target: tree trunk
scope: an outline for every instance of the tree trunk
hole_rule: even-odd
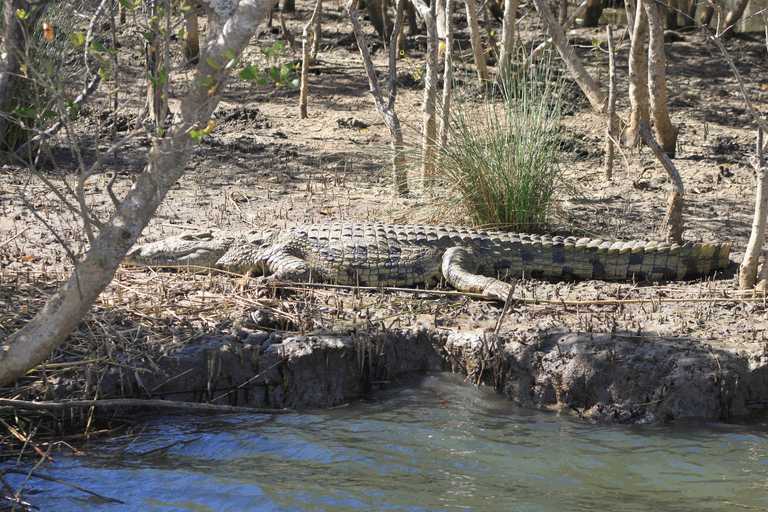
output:
[[[706,5],[703,8],[699,18],[700,25],[704,26],[708,26],[711,22],[714,12],[714,8],[710,6]]]
[[[684,224],[682,214],[684,203],[684,188],[682,180],[676,168],[665,152],[653,138],[644,120],[641,120],[639,126],[639,132],[642,138],[660,162],[665,169],[673,186],[673,190],[668,201],[668,209],[662,227],[662,231],[666,231],[666,241],[681,244],[683,243],[682,237],[684,230]]]
[[[637,147],[640,140],[638,136],[639,123],[641,119],[650,125],[650,116],[648,84],[648,71],[645,44],[648,31],[647,16],[640,0],[637,0],[633,18],[634,22],[630,49],[629,64],[629,97],[631,109],[629,125],[622,137],[622,145],[629,147]]]
[[[679,28],[678,21],[678,6],[679,8],[678,0],[667,0],[666,15],[666,28],[669,30],[676,30]]]
[[[49,0],[44,0],[34,6],[24,0],[3,0],[3,20],[2,39],[0,47],[0,113],[10,113],[14,107],[14,99],[18,83],[19,71],[24,59],[26,42],[38,20],[45,10]],[[0,115],[0,149],[4,146],[5,131],[7,122],[6,115]],[[16,14],[18,10],[22,10],[30,15],[23,20]]]
[[[737,0],[732,10],[728,12],[725,18],[724,27],[722,33],[722,37],[725,41],[731,39],[735,34],[735,29],[734,25],[740,20],[748,4],[749,0]]]
[[[512,56],[514,48],[515,22],[518,5],[518,0],[505,0],[505,6],[503,20],[501,51],[498,64],[499,74],[502,77],[506,77],[512,61]],[[565,3],[566,0],[561,0],[561,3]]]
[[[583,22],[582,27],[597,27],[600,16],[601,17],[604,6],[603,4],[603,0],[588,0],[586,11],[584,13]]]
[[[409,35],[415,36],[419,33],[419,28],[415,9],[411,0],[406,0],[405,10],[405,14],[408,26],[409,31]]]
[[[610,181],[612,178],[614,154],[614,146],[616,127],[616,116],[615,112],[616,94],[616,78],[615,55],[615,48],[612,28],[609,24],[607,28],[608,36],[609,64],[609,90],[607,114],[606,145],[605,168],[605,173],[606,179]]]
[[[436,100],[437,95],[438,47],[436,12],[436,2],[432,1],[430,7],[422,0],[414,0],[414,5],[426,24],[427,30],[427,42],[426,65],[424,92],[422,107],[423,164],[422,176],[427,183],[434,178],[435,148],[437,141]],[[475,0],[466,0],[471,3]]]
[[[446,20],[446,8],[447,0],[434,0],[436,3],[436,12],[437,34],[438,39],[444,39],[446,35],[447,28],[445,20]]]
[[[470,31],[470,38],[474,59],[477,69],[479,80],[483,82],[488,80],[488,74],[487,65],[481,43],[476,9],[475,0],[465,0],[466,12],[468,24]]]
[[[567,20],[568,16],[568,4],[567,0],[560,0],[558,6],[558,22],[561,26],[565,24]]]
[[[393,23],[388,13],[386,0],[366,0],[365,2],[371,23],[381,38],[385,41],[389,41],[393,28]]]
[[[586,96],[597,113],[602,114],[606,112],[606,98],[593,79],[586,70],[576,54],[573,48],[568,42],[560,26],[556,23],[549,10],[542,0],[535,0],[536,7],[561,57],[564,61],[570,73]]]
[[[303,119],[307,117],[308,89],[308,71],[310,59],[310,46],[309,35],[317,21],[321,10],[322,0],[316,0],[316,4],[311,17],[303,29],[302,36],[302,61],[301,74],[300,97],[300,118]]]
[[[446,16],[446,35],[444,40],[446,49],[444,62],[443,89],[441,108],[441,115],[439,131],[439,142],[444,145],[447,141],[452,89],[452,69],[453,65],[452,60],[453,38],[453,20],[452,16]],[[454,8],[454,0],[446,0],[446,9],[448,13],[452,12]],[[506,0],[510,3],[513,0]]]
[[[749,159],[756,173],[757,181],[755,208],[752,228],[744,259],[740,266],[739,279],[739,289],[750,289],[755,287],[759,259],[765,239],[766,226],[768,218],[768,168],[765,161],[765,153],[766,145],[763,139],[764,135],[762,128],[758,128],[756,156]],[[761,281],[760,286],[765,293],[767,287],[765,283]],[[768,266],[764,262],[762,275]]]
[[[185,27],[183,41],[183,50],[188,65],[194,65],[198,63],[199,51],[199,34],[197,10],[196,0],[183,0],[182,7],[191,7],[184,13],[185,23]]]
[[[188,92],[182,101],[180,119],[152,146],[145,171],[139,176],[111,218],[101,229],[83,260],[79,261],[72,275],[33,319],[22,328],[4,340],[0,349],[0,387],[24,375],[31,368],[41,363],[73,330],[98,296],[111,281],[124,256],[134,243],[171,187],[183,173],[187,160],[193,152],[194,143],[189,130],[205,128],[224,91],[229,72],[224,54],[230,49],[239,55],[248,44],[260,21],[266,17],[274,0],[241,0],[236,9],[223,7],[217,4],[218,12],[208,8],[211,38],[207,38],[195,79],[191,80]],[[207,77],[212,78],[214,84],[203,85]]]
[[[691,27],[696,25],[695,17],[698,6],[696,0],[685,0],[683,4],[684,14],[685,12],[683,27]]]
[[[667,155],[671,158],[675,158],[676,145],[679,129],[672,124],[669,116],[666,93],[666,81],[665,76],[666,58],[664,48],[664,38],[660,10],[654,0],[641,0],[646,12],[649,29],[648,74],[649,81],[648,86],[651,111],[656,137]]]
[[[394,45],[390,43],[390,92],[389,101],[384,102],[367,45],[365,41],[358,17],[358,12],[356,8],[357,0],[346,0],[346,5],[358,46],[368,78],[370,90],[377,108],[392,136],[392,144],[395,155],[393,165],[394,176],[393,180],[398,194],[403,195],[408,194],[408,185],[404,159],[402,153],[404,146],[402,131],[394,106],[394,93],[396,81],[391,78],[395,71],[393,61],[395,61],[393,54],[396,50]]]

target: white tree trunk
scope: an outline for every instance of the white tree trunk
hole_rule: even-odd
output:
[[[468,26],[470,30],[470,39],[479,79],[482,81],[488,81],[488,74],[487,65],[481,43],[477,15],[476,6],[473,0],[465,0],[466,11]]]
[[[434,175],[435,147],[437,142],[436,101],[437,92],[438,50],[437,28],[435,2],[429,6],[422,0],[413,0],[414,5],[426,23],[427,31],[427,47],[424,95],[422,105],[423,120],[422,124],[423,146],[423,162],[422,173],[425,181],[431,180]],[[475,0],[467,0],[471,2]]]
[[[518,5],[518,0],[505,0],[505,4],[502,31],[501,51],[498,64],[499,74],[502,77],[506,77],[512,61],[512,55],[514,47],[515,24]],[[565,2],[565,0],[560,1]]]
[[[314,27],[317,22],[322,6],[322,0],[316,0],[316,4],[310,19],[304,27],[302,33],[302,65],[301,74],[300,97],[300,118],[303,119],[307,117],[308,89],[308,71],[310,59],[310,43],[309,38],[311,32],[315,32]]]
[[[639,143],[639,122],[642,118],[646,123],[650,125],[650,115],[648,91],[648,71],[645,44],[648,31],[647,16],[640,0],[636,0],[633,16],[634,23],[631,40],[629,63],[629,81],[630,121],[628,127],[623,135],[623,145],[629,147],[636,147]]]
[[[439,140],[441,144],[446,144],[448,131],[451,101],[452,87],[452,71],[453,65],[452,61],[453,39],[453,17],[449,14],[446,17],[446,35],[444,41],[445,45],[444,76],[441,110],[441,115],[439,131]],[[454,7],[454,0],[446,0],[446,12],[452,14]]]
[[[0,347],[0,386],[5,385],[24,375],[29,369],[42,362],[72,331],[98,296],[111,281],[124,256],[134,243],[171,187],[183,173],[186,162],[193,151],[194,143],[189,130],[201,130],[205,128],[224,91],[229,72],[224,54],[230,49],[239,55],[248,44],[259,23],[271,10],[274,0],[241,0],[236,9],[231,5],[206,5],[211,23],[196,76],[182,102],[180,117],[162,138],[157,139],[150,152],[146,169],[138,178],[112,217],[101,229],[83,260],[78,263],[72,275],[32,320],[21,329],[5,339]],[[209,75],[213,80],[213,87],[209,84],[201,86]]]
[[[652,0],[641,0],[647,16],[649,31],[648,69],[648,87],[651,112],[657,139],[667,155],[671,158],[675,156],[677,140],[679,129],[671,123],[667,104],[665,71],[666,65],[666,58],[664,48],[664,38],[660,7]]]
[[[757,183],[755,209],[751,234],[745,253],[744,260],[740,266],[739,285],[741,289],[755,288],[759,258],[764,243],[768,213],[768,168],[765,164],[765,151],[768,147],[763,139],[764,135],[762,128],[758,128],[757,145],[757,155],[749,159],[756,173]],[[765,281],[765,276],[768,265],[764,263],[759,284],[763,292],[768,291]]]

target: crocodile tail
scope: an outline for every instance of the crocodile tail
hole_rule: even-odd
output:
[[[607,281],[622,280],[649,281],[680,280],[708,276],[714,272],[728,267],[729,263],[730,244],[710,244],[687,242],[681,245],[662,242],[631,241],[627,242],[605,242],[598,240],[554,237],[542,241],[543,252],[550,252],[553,263],[541,265],[533,258],[533,265],[528,269],[523,268],[526,275],[566,279],[598,279]],[[550,256],[543,256],[545,261],[550,260]]]
[[[659,280],[680,280],[711,276],[715,271],[727,268],[729,264],[730,244],[712,244],[688,242],[681,245],[677,244],[650,242],[626,242],[620,248],[616,247],[615,266],[612,278],[616,279],[661,281]]]

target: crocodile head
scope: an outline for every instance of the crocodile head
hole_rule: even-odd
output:
[[[141,246],[130,249],[123,262],[125,265],[140,266],[181,267],[191,266],[213,268],[217,266],[217,262],[226,252],[233,243],[233,238],[216,238],[210,233],[186,235]]]

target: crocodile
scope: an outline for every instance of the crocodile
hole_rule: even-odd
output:
[[[133,248],[123,262],[129,265],[171,267],[209,267],[241,274],[261,275],[262,282],[308,282],[313,280],[348,285],[394,287],[434,284],[443,278],[459,291],[478,293],[493,299],[506,300],[513,287],[500,279],[516,277],[547,278],[557,280],[680,280],[708,276],[729,266],[730,244],[685,243],[679,244],[640,241],[614,242],[586,238],[521,234],[448,226],[410,225],[339,221],[321,224],[308,224],[282,229],[270,229],[218,234],[204,233],[179,237]]]

